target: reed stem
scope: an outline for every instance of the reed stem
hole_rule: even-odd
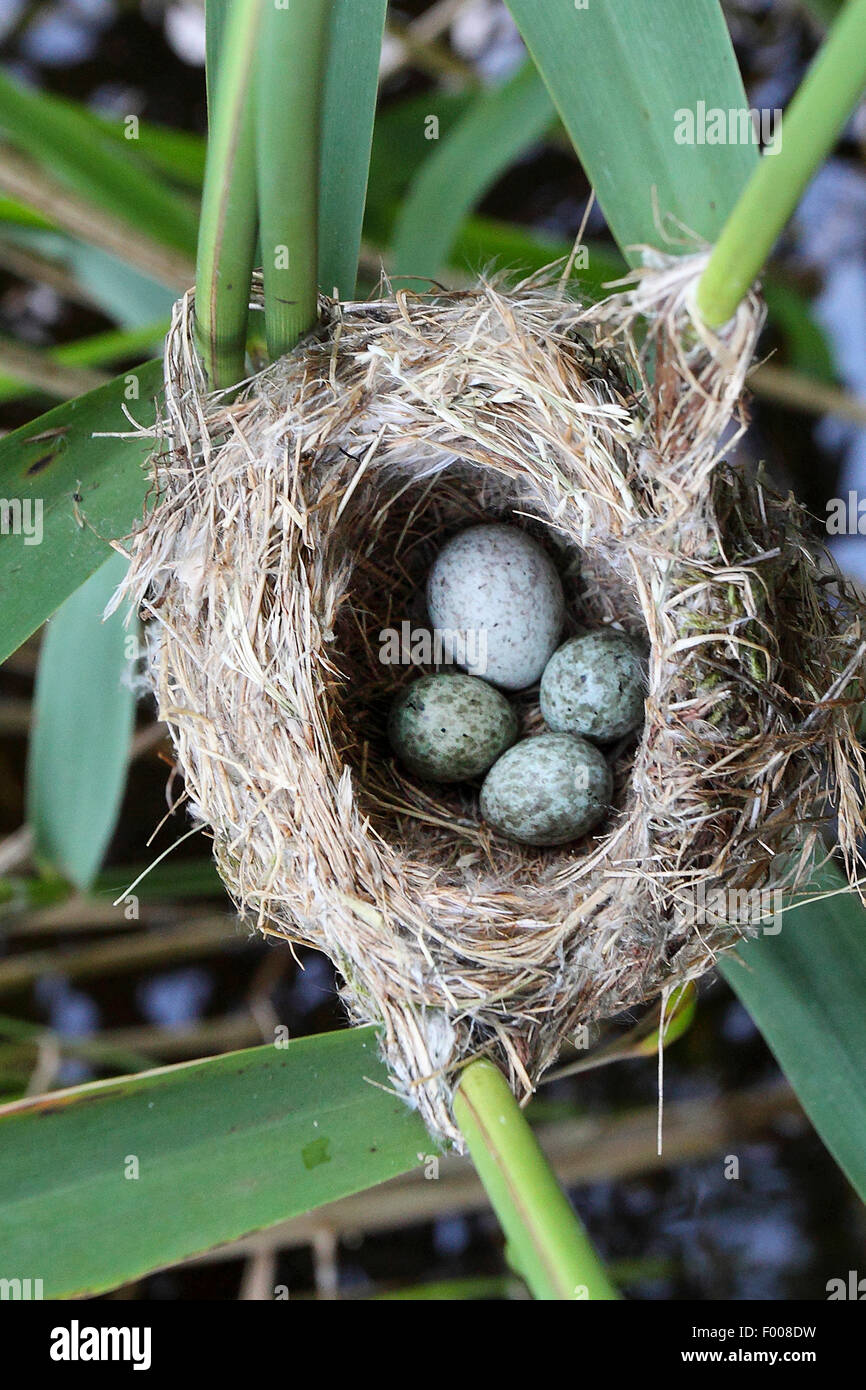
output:
[[[535,1298],[542,1300],[612,1300],[618,1297],[500,1070],[487,1060],[479,1060],[465,1068],[454,1102],[454,1112],[477,1170],[506,1235],[509,1251]]]
[[[264,0],[235,0],[225,17],[218,73],[208,81],[213,97],[200,222],[196,275],[196,339],[210,389],[231,387],[244,377],[250,287],[256,244],[256,201],[254,156],[253,81],[259,32],[264,11]]]
[[[289,351],[317,319],[319,145],[324,67],[331,0],[288,0],[287,6],[268,5],[260,36],[256,109],[258,195],[263,266],[267,347],[272,360]]]
[[[764,153],[723,228],[698,285],[696,306],[704,322],[717,328],[728,321],[762,269],[778,237],[795,208],[810,179],[831,150],[866,84],[866,0],[847,0],[800,87],[783,116],[776,153]]]

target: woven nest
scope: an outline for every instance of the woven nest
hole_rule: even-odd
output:
[[[459,1143],[450,1098],[462,1063],[490,1053],[525,1098],[569,1034],[698,975],[749,928],[738,922],[701,925],[682,909],[697,887],[797,886],[807,870],[819,823],[833,802],[851,874],[864,821],[856,786],[862,767],[853,719],[863,693],[862,609],[811,543],[799,508],[723,462],[718,438],[734,417],[762,316],[753,297],[718,337],[700,336],[688,308],[701,257],[664,261],[599,307],[581,307],[551,279],[346,304],[322,300],[319,329],[296,350],[252,379],[235,399],[207,395],[192,341],[192,297],[179,302],[167,344],[165,409],[152,465],[156,505],[132,538],[128,586],[147,624],[158,714],[170,727],[193,818],[211,830],[218,869],[243,916],[265,932],[324,950],[338,966],[351,1019],[383,1024],[383,1051],[397,1088],[418,1107],[433,1133]],[[650,644],[645,728],[614,752],[615,801],[600,834],[558,849],[530,850],[493,835],[480,820],[475,790],[418,784],[396,766],[384,735],[390,700],[419,669],[380,662],[381,631],[424,621],[418,598],[438,547],[459,527],[481,520],[509,520],[539,537],[559,567],[574,620],[590,625],[616,624]],[[536,691],[516,697],[524,734],[541,730]]]

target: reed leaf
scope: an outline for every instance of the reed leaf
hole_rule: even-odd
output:
[[[151,427],[155,419],[155,398],[162,381],[162,362],[151,361],[76,399],[59,406],[0,440],[0,497],[30,517],[31,525],[41,516],[41,540],[35,545],[21,527],[7,524],[0,540],[0,591],[4,596],[0,615],[0,660],[4,659],[44,622],[110,555],[108,541],[126,536],[143,508],[148,484],[142,467],[152,445],[147,437],[99,437],[107,432],[130,432],[134,427],[123,411],[128,408],[139,425]]]
[[[624,254],[635,260],[637,244],[661,245],[671,236],[670,249],[687,245],[688,233],[712,242],[757,161],[757,148],[750,143],[690,144],[677,142],[678,112],[708,108],[745,111],[748,104],[719,0],[651,0],[623,0],[579,6],[570,0],[506,0],[593,185],[610,228]]]
[[[136,149],[136,141],[119,141],[101,129],[99,122],[70,103],[29,90],[5,74],[0,74],[0,131],[9,142],[46,167],[76,193],[135,227],[146,228],[149,236],[177,250],[191,254],[196,240],[197,211],[193,203],[173,190],[147,169]]]
[[[477,96],[448,137],[437,144],[431,142],[430,151],[408,191],[394,234],[393,267],[394,274],[435,278],[445,264],[461,224],[499,175],[521,154],[534,144],[555,121],[555,112],[546,89],[534,66],[529,62],[502,86]]]
[[[335,288],[342,299],[354,297],[378,89],[378,71],[387,0],[331,0],[322,107],[319,174],[319,213],[318,272],[320,287],[329,294]]]
[[[821,1138],[862,1199],[866,1202],[866,1089],[863,1084],[863,1061],[866,1045],[866,912],[835,866],[829,864],[817,872],[803,897],[831,892],[835,895],[782,911],[777,934],[763,934],[739,947],[735,956],[724,959],[720,969],[757,1024]]]
[[[43,1278],[46,1299],[94,1294],[140,1277],[149,1272],[413,1169],[431,1144],[420,1119],[389,1091],[373,1028],[362,1028],[294,1040],[31,1099],[0,1110],[0,1221],[3,1267]]]
[[[103,623],[102,611],[127,570],[125,558],[115,554],[63,604],[48,626],[40,654],[35,693],[35,722],[29,745],[27,780],[27,813],[34,836],[34,853],[83,891],[95,880],[114,827],[125,783],[134,716],[129,641],[136,642],[135,627],[126,629],[120,611]]]

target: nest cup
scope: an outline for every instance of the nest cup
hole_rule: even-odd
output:
[[[155,505],[133,536],[127,586],[148,626],[151,683],[173,739],[193,819],[210,828],[218,868],[241,913],[264,932],[325,950],[339,969],[350,1018],[382,1025],[382,1049],[396,1087],[420,1111],[433,1134],[459,1144],[450,1104],[462,1064],[491,1054],[525,1098],[568,1037],[588,1022],[616,1014],[700,973],[757,922],[701,919],[697,891],[798,887],[832,801],[852,875],[862,823],[854,711],[863,694],[862,608],[812,545],[803,513],[722,459],[717,440],[737,407],[762,315],[754,296],[718,337],[697,331],[688,305],[702,258],[662,261],[600,307],[581,307],[551,278],[424,295],[400,293],[362,304],[322,300],[319,329],[293,352],[252,379],[233,399],[207,393],[192,339],[192,296],[179,301],[167,343],[165,404],[152,463]],[[463,525],[503,519],[531,531],[555,559],[575,622],[617,625],[648,643],[646,719],[642,732],[612,751],[616,799],[599,833],[571,846],[535,851],[490,834],[473,791],[415,783],[393,760],[385,733],[390,700],[419,667],[383,659],[384,632],[417,633],[424,580],[440,544]],[[536,691],[516,698],[523,733],[541,730]]]

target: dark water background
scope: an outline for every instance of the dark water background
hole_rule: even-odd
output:
[[[600,1252],[609,1260],[637,1262],[623,1284],[629,1296],[648,1299],[823,1299],[827,1280],[863,1266],[865,1225],[861,1206],[808,1124],[790,1114],[767,1124],[756,1140],[736,1147],[741,1177],[727,1180],[722,1152],[650,1173],[584,1185],[572,1194]],[[101,109],[197,132],[205,130],[204,83],[194,5],[126,4],[104,0],[12,5],[0,2],[0,58],[23,78]],[[302,971],[287,950],[255,942],[240,946],[228,915],[225,928],[234,945],[152,973],[133,970],[82,982],[47,974],[34,989],[3,998],[3,1012],[82,1036],[134,1024],[157,1023],[170,1028],[232,1013],[255,993],[269,1002],[269,1021],[285,1023],[294,1037],[342,1026],[331,967],[322,956],[301,950]],[[855,390],[866,385],[866,345],[858,310],[866,301],[862,222],[866,198],[861,127],[854,121],[841,142],[833,166],[818,179],[778,255],[790,275],[814,294],[845,381]],[[502,1272],[501,1238],[491,1214],[452,1217],[341,1243],[336,1256],[342,1294],[362,1294],[380,1286]],[[780,1078],[777,1067],[747,1015],[722,981],[704,980],[696,1022],[666,1056],[665,1103],[705,1099],[709,1111],[724,1096],[732,1106],[743,1091]],[[747,448],[819,511],[843,479],[850,487],[864,457],[863,432],[758,401]],[[797,5],[753,3],[730,7],[729,16],[753,105],[784,105],[815,46],[816,32]],[[568,152],[546,143],[508,172],[484,201],[484,213],[567,237],[575,236],[589,189]],[[5,273],[0,275],[0,332],[40,345],[68,341],[110,325],[101,316]],[[625,1063],[542,1089],[538,1111],[555,1101],[558,1113],[606,1115],[656,1103],[656,1065],[650,1061]],[[154,754],[135,763],[108,862],[118,865],[145,859],[145,842],[165,811],[166,766]],[[243,1264],[231,1259],[215,1266],[164,1272],[141,1282],[135,1298],[236,1298]],[[494,74],[514,63],[514,38],[491,9],[476,5],[476,19],[452,36],[458,56]],[[0,730],[0,832],[10,834],[23,822],[24,736]],[[32,643],[0,672],[0,706],[29,698],[36,650]],[[281,1254],[275,1275],[296,1297],[314,1289],[313,1259],[309,1249]],[[410,68],[385,83],[383,104],[426,90],[431,79]],[[36,403],[0,411],[0,424],[7,429],[36,413]],[[81,1062],[66,1062],[56,1081],[70,1083],[92,1074]],[[185,828],[178,817],[153,842],[158,853]],[[53,934],[26,938],[26,949],[59,943]],[[182,922],[190,903],[164,910],[165,921]],[[596,209],[588,235],[605,237],[603,219]],[[397,15],[406,20],[427,6],[405,3]],[[99,939],[99,933],[77,932],[75,943]],[[2,943],[0,952],[24,949],[18,940]],[[177,851],[201,856],[202,845]]]

